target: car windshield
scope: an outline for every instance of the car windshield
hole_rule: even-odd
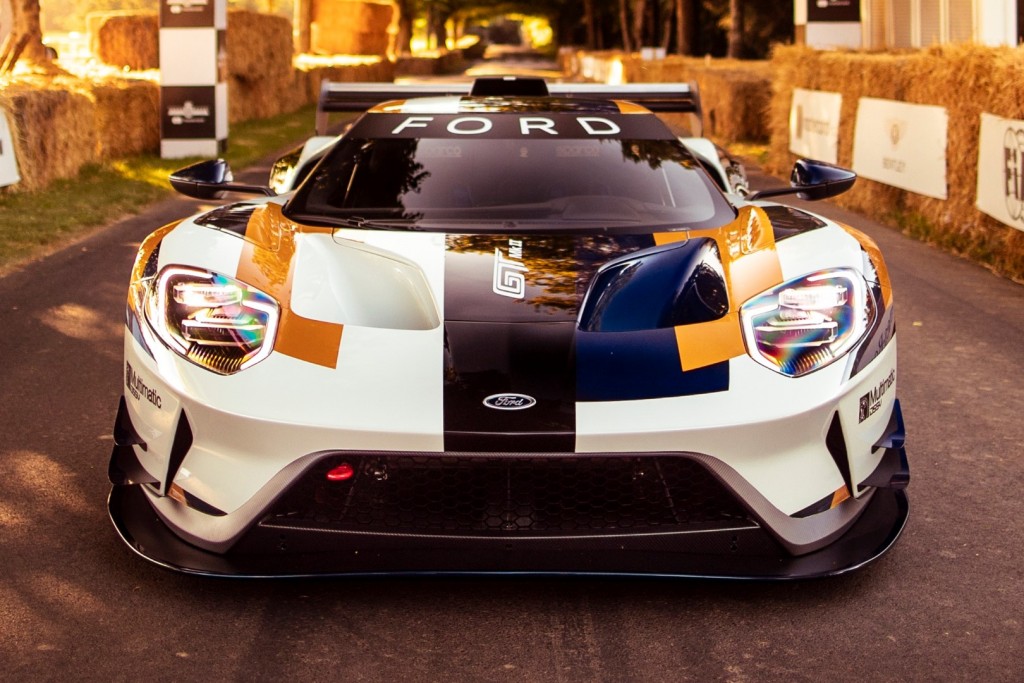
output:
[[[399,229],[456,229],[468,231],[517,226],[559,230],[630,228],[692,229],[716,227],[734,218],[735,212],[687,149],[675,139],[545,138],[376,138],[352,137],[341,140],[312,173],[288,204],[287,215],[298,221],[327,223],[360,222]]]

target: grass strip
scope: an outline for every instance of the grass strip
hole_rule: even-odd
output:
[[[170,173],[199,159],[161,159],[153,154],[133,157],[84,166],[75,178],[61,180],[42,190],[31,192],[6,192],[0,195],[0,271],[49,251],[61,242],[135,213],[172,192],[167,178]],[[315,105],[309,105],[295,112],[270,118],[234,124],[230,128],[228,152],[223,156],[236,170],[247,167],[276,151],[298,142],[313,133]]]

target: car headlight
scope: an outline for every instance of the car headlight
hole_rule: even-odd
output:
[[[190,361],[216,373],[229,375],[251,366],[267,357],[272,350],[280,315],[280,307],[273,298],[255,288],[230,277],[207,271],[179,266],[167,266],[152,280],[145,304],[146,318],[157,335],[169,348]]]
[[[790,377],[799,377],[827,366],[847,353],[861,340],[871,323],[875,308],[869,300],[865,279],[852,269],[836,269],[807,275],[783,284],[759,295],[743,304],[740,313],[748,353],[758,363]]]

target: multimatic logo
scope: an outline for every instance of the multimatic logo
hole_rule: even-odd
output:
[[[887,377],[868,393],[863,396],[859,399],[859,422],[863,422],[877,411],[881,406],[881,399],[889,390],[894,385],[896,378],[896,371],[894,368]]]
[[[1009,128],[1004,135],[1004,188],[1007,210],[1011,219],[1015,221],[1024,222],[1024,130]]]
[[[486,397],[483,402],[486,407],[498,410],[523,410],[531,407],[535,405],[537,401],[532,397],[523,394],[507,393],[502,394],[497,394]]]
[[[190,99],[182,104],[184,105],[168,107],[167,114],[170,118],[170,122],[174,125],[191,124],[203,124],[210,117],[210,108],[208,107],[195,105]]]
[[[500,295],[516,299],[522,299],[525,295],[525,274],[529,269],[522,263],[523,255],[523,240],[509,239],[507,256],[496,246],[495,251],[495,259],[493,269],[493,292]]]
[[[140,376],[135,371],[130,363],[126,362],[125,367],[125,381],[126,387],[130,394],[137,400],[145,399],[157,408],[162,408],[162,398],[155,390],[148,387]]]

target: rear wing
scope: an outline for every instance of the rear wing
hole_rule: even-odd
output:
[[[423,97],[468,96],[506,96],[539,97],[547,96],[602,100],[616,99],[630,101],[658,113],[692,113],[697,123],[696,136],[703,135],[703,119],[699,93],[695,83],[674,83],[614,85],[583,83],[546,83],[542,78],[481,78],[472,83],[423,83],[400,85],[389,83],[359,83],[322,81],[316,118],[317,135],[327,135],[329,113],[335,112],[363,112],[383,102]]]

